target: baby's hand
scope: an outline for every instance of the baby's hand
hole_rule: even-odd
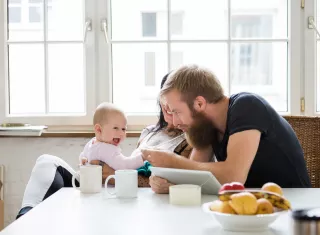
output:
[[[85,157],[82,157],[81,160],[81,165],[85,165],[88,161],[89,160]]]

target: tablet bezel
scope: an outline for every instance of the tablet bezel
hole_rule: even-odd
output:
[[[201,188],[202,194],[217,195],[221,186],[219,182],[211,172],[207,171],[190,170],[170,168],[152,167],[150,169],[153,175],[163,178],[174,184],[193,184],[201,186]]]

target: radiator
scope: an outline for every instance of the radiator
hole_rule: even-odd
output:
[[[4,165],[0,165],[0,180],[2,183],[2,189],[0,191],[0,199],[2,199],[3,201],[4,197]]]

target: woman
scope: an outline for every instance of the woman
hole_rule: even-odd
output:
[[[16,217],[19,218],[41,202],[63,187],[72,187],[72,176],[77,173],[63,160],[57,157],[49,155],[42,155],[37,160],[32,172],[23,197],[22,207]],[[151,147],[160,147],[167,150],[172,151],[181,156],[188,157],[192,150],[185,139],[182,131],[175,128],[172,123],[172,117],[167,108],[159,102],[160,111],[159,122],[154,126],[148,127],[143,130],[138,142],[138,148]],[[114,174],[114,170],[104,163],[99,161],[92,161],[91,164],[98,164],[103,166],[103,183],[109,175]],[[149,187],[149,180],[147,176],[139,175],[139,187]],[[161,89],[168,76],[168,73],[163,79],[161,83]],[[169,183],[161,185],[169,185]],[[166,190],[161,191],[166,193]],[[78,182],[75,183],[79,186]],[[156,189],[156,186],[152,187]]]

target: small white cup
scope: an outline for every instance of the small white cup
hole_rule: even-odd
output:
[[[177,205],[183,205],[190,206],[197,205],[201,205],[201,186],[197,185],[187,184],[182,184],[180,185],[173,185],[169,187],[169,192],[170,204]]]
[[[137,197],[138,187],[138,177],[137,170],[117,170],[116,172],[115,170],[115,175],[112,175],[108,176],[105,182],[105,187],[108,194],[112,195],[116,195],[117,198],[135,198]],[[114,192],[110,192],[108,186],[108,182],[111,178],[115,179],[115,190]]]
[[[74,188],[78,188],[83,193],[97,193],[101,192],[102,184],[102,167],[99,165],[82,165],[84,166],[80,166],[80,170],[72,177],[72,185]],[[76,187],[75,182],[76,176],[80,176],[80,187]]]

